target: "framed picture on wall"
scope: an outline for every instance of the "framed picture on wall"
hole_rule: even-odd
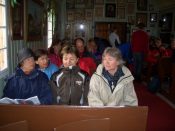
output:
[[[147,13],[136,13],[136,25],[140,23],[143,23],[146,27],[147,25]]]
[[[10,10],[11,18],[11,29],[12,39],[14,40],[18,40],[23,39],[24,35],[24,4],[23,0],[17,2],[19,3],[17,4],[13,7],[9,8],[12,10]]]
[[[84,20],[85,16],[85,12],[84,9],[76,9],[75,12],[75,19],[76,21],[80,21]]]
[[[91,9],[86,9],[85,12],[85,18],[87,21],[91,21],[93,18],[93,10]]]
[[[75,7],[75,0],[66,0],[66,8],[69,9],[74,9]]]
[[[78,8],[84,8],[85,6],[86,0],[76,0],[75,7]]]
[[[127,6],[127,13],[128,15],[132,15],[135,14],[135,3],[128,3]]]
[[[123,7],[118,7],[117,10],[117,15],[118,19],[125,19],[125,8]]]
[[[140,11],[146,11],[147,9],[147,0],[137,0],[137,9]]]
[[[97,4],[104,4],[104,0],[95,0],[94,3]]]
[[[104,6],[102,5],[97,5],[99,6],[95,6],[94,14],[94,18],[100,18],[104,16]]]
[[[157,13],[150,13],[150,22],[157,22]]]
[[[67,11],[67,18],[68,22],[70,22],[74,21],[74,16],[75,12],[74,9],[70,9],[68,10]]]
[[[25,40],[32,41],[41,40],[43,35],[43,22],[44,10],[43,12],[44,7],[44,3],[40,1],[34,0],[29,0],[25,1],[26,3],[26,11],[25,22],[26,26],[25,27],[25,31],[26,35],[25,36]]]
[[[113,4],[109,3],[105,5],[105,17],[116,17],[116,4]]]
[[[128,23],[132,25],[136,24],[135,23],[135,16],[128,16]]]
[[[86,0],[86,8],[92,9],[94,6],[94,0]]]
[[[117,5],[120,7],[124,7],[126,3],[126,0],[117,0]]]
[[[162,14],[161,19],[162,23],[161,27],[161,31],[170,32],[172,31],[173,15],[172,11],[171,13],[168,13]]]

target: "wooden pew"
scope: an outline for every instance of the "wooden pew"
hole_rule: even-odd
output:
[[[20,122],[15,122],[4,125],[0,127],[0,131],[28,131],[28,126],[27,121],[18,121]]]
[[[47,106],[27,105],[0,105],[0,126],[7,125],[5,124],[21,121],[26,120],[28,124],[28,130],[31,131],[52,131],[55,129],[59,129],[59,127],[69,123],[76,122],[84,120],[103,119],[109,119],[110,121],[110,126],[109,131],[145,131],[146,129],[148,107],[140,107],[142,106],[136,107],[91,107],[69,106],[63,106],[53,105]],[[75,131],[84,131],[80,129],[78,130]],[[109,126],[109,121],[107,123]],[[97,125],[99,125],[98,122]]]

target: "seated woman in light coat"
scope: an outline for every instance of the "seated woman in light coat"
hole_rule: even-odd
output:
[[[90,87],[88,97],[88,101],[90,106],[137,106],[138,102],[133,83],[134,78],[128,68],[123,65],[124,62],[123,62],[120,50],[116,48],[107,47],[109,48],[106,48],[102,56],[102,64],[99,65],[96,71],[92,76],[90,82]]]

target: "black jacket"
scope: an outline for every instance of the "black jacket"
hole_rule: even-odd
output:
[[[53,74],[51,78],[50,83],[55,99],[55,103],[62,105],[88,105],[87,95],[89,90],[89,78],[88,74],[81,70],[80,69],[78,66],[73,66],[75,67],[63,68]]]

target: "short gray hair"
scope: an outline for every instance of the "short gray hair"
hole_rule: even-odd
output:
[[[125,62],[123,60],[121,52],[118,48],[112,47],[107,47],[104,51],[102,57],[103,57],[107,54],[114,58],[116,58],[117,61],[119,61],[119,65],[122,66]]]

